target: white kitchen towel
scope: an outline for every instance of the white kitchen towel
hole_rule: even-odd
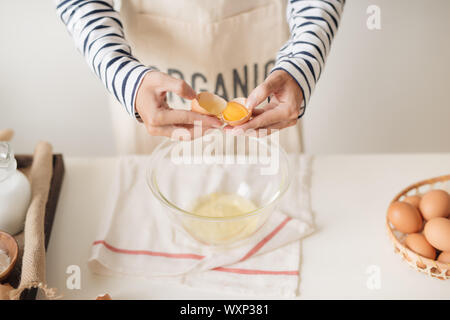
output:
[[[298,292],[300,260],[300,239],[313,232],[313,220],[310,205],[310,190],[311,158],[306,155],[289,155],[294,176],[291,186],[279,203],[277,210],[271,215],[265,226],[240,245],[226,249],[202,244],[192,238],[170,219],[168,209],[162,206],[149,190],[146,180],[146,171],[148,164],[148,156],[128,156],[119,158],[114,180],[108,200],[110,204],[108,211],[102,214],[103,219],[98,236],[93,243],[89,265],[92,271],[102,274],[124,274],[160,278],[181,282],[193,287],[214,289],[236,293],[275,296],[295,296]],[[188,198],[190,190],[201,187],[209,176],[199,176],[197,186],[190,185],[182,188],[183,196]],[[167,184],[182,181],[183,167],[171,172]],[[173,192],[179,192],[179,186],[173,186]]]

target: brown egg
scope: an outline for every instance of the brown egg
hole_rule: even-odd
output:
[[[406,202],[414,206],[418,209],[419,209],[419,205],[421,200],[421,196],[419,195],[415,195],[411,196],[408,196],[403,199],[403,202]]]
[[[105,293],[105,294],[97,296],[95,300],[112,300],[111,296],[107,293]]]
[[[388,213],[388,219],[394,226],[398,231],[405,233],[414,233],[420,231],[422,227],[422,218],[417,208],[410,204],[405,202],[396,201],[389,206]]]
[[[442,263],[444,263],[450,265],[450,252],[442,252],[439,256],[437,260]],[[450,276],[450,269],[447,268],[448,271],[446,273],[447,276]],[[439,273],[442,271],[438,269]]]
[[[419,233],[414,233],[412,234],[408,234],[405,240],[405,243],[406,247],[413,251],[421,256],[434,260],[436,256],[436,249],[431,246],[423,235]]]
[[[450,251],[446,252],[442,252],[439,256],[437,260],[437,261],[450,264]]]
[[[430,220],[425,224],[424,231],[424,235],[429,243],[434,247],[442,251],[450,251],[450,220],[442,217],[437,217],[439,218],[434,218]]]
[[[429,220],[433,218],[440,217],[448,217],[450,213],[450,197],[448,193],[444,190],[436,189],[437,190],[432,190],[426,193],[422,198],[420,202],[420,210],[425,220]]]

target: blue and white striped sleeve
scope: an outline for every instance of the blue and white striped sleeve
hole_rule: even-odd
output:
[[[323,70],[326,58],[330,50],[332,40],[337,31],[345,2],[345,0],[289,0],[287,8],[287,17],[291,35],[288,41],[280,50],[277,56],[275,65],[272,71],[281,69],[289,73],[298,83],[302,91],[304,99],[301,107],[302,109],[299,117],[303,116],[305,110],[316,84]]]
[[[84,56],[91,69],[101,80],[110,93],[124,106],[130,115],[135,116],[135,100],[138,88],[144,76],[150,69],[142,64],[132,55],[130,47],[124,37],[124,33],[119,13],[114,10],[113,0],[92,1],[88,0],[56,0],[57,12],[73,39],[77,48]]]

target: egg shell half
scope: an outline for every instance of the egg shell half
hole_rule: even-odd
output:
[[[191,101],[191,110],[195,112],[207,115],[212,115],[220,117],[222,112],[226,107],[227,101],[219,96],[209,92],[202,92],[197,95],[197,97]]]
[[[415,233],[420,231],[423,223],[422,218],[417,208],[410,204],[405,202],[397,201],[391,204],[388,210],[388,219],[397,230],[403,233]]]
[[[411,233],[413,234],[408,234],[405,240],[405,245],[411,250],[423,257],[429,258],[434,260],[436,256],[436,249],[431,246],[423,235],[419,233]]]
[[[431,190],[426,193],[422,198],[420,202],[420,210],[425,220],[429,220],[433,218],[440,217],[448,217],[450,213],[450,196],[446,191],[438,189],[434,189],[436,190]]]
[[[439,218],[434,218],[426,222],[424,229],[424,235],[429,243],[434,247],[442,251],[450,251],[450,220],[442,217],[437,217]]]
[[[245,106],[247,99],[245,98],[239,97],[241,98],[236,98],[230,101],[237,103],[247,110],[248,114],[244,117],[238,120],[234,121],[230,121],[226,119],[222,116],[223,121],[224,121],[231,126],[237,126],[242,124],[246,122],[250,119],[252,113],[250,109],[249,111]]]

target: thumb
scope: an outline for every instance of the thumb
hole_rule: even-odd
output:
[[[273,92],[274,91],[273,86],[270,81],[265,80],[262,84],[261,84],[254,89],[250,94],[247,99],[246,108],[250,110],[254,109],[257,106],[267,99]]]
[[[175,78],[168,75],[165,75],[165,76],[162,82],[162,87],[165,91],[169,91],[174,93],[183,98],[190,100],[194,99],[196,97],[196,93],[189,84],[187,84],[184,80]]]

